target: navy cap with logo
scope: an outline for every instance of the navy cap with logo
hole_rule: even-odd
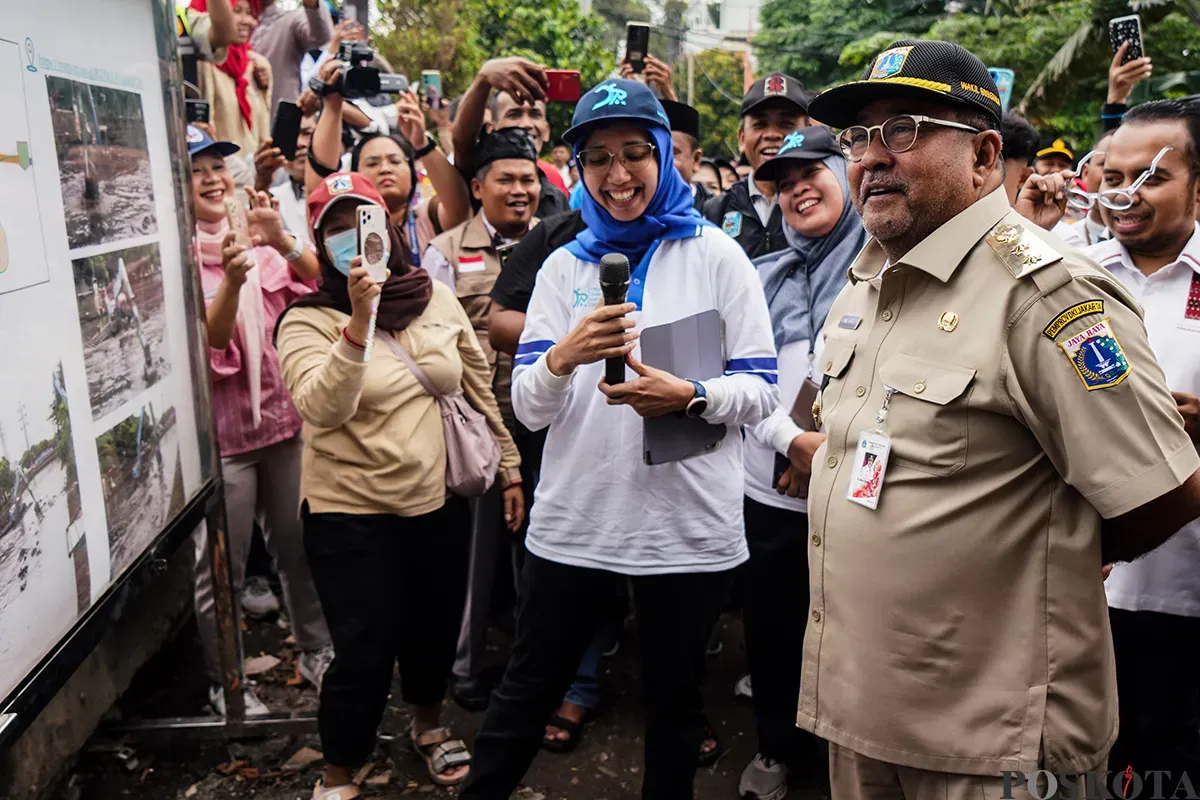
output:
[[[674,132],[680,132],[688,135],[696,139],[700,139],[700,121],[699,112],[694,108],[685,104],[668,100],[662,100],[661,103],[668,117],[670,130]]]
[[[831,130],[824,126],[812,126],[797,129],[787,136],[776,155],[758,168],[753,175],[756,180],[775,181],[790,167],[801,161],[822,160],[831,156],[844,157],[841,148]]]
[[[801,82],[783,73],[773,73],[754,82],[744,96],[740,108],[740,116],[743,117],[764,103],[783,101],[791,102],[806,114],[813,94],[805,89]]]
[[[599,125],[615,122],[629,122],[671,130],[670,121],[660,102],[646,85],[637,81],[621,79],[611,79],[603,82],[586,93],[578,102],[572,120],[572,126],[562,135],[562,139],[573,146]]]
[[[186,137],[190,157],[206,151],[213,151],[222,156],[229,156],[239,151],[240,147],[236,144],[231,142],[214,140],[198,127],[188,125],[186,131]]]
[[[941,101],[977,109],[998,129],[1002,112],[998,90],[987,68],[980,59],[959,45],[942,41],[901,40],[892,44],[874,59],[859,80],[834,87],[818,95],[810,104],[810,114],[815,120],[840,128],[856,125],[859,111],[874,100],[893,98]]]

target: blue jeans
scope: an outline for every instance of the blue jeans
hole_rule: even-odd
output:
[[[617,639],[621,620],[609,620],[600,626],[580,661],[574,681],[564,697],[564,701],[581,706],[592,711],[598,706],[600,699],[599,677],[602,654],[610,650]]]

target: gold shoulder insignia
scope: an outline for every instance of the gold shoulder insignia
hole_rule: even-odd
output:
[[[987,243],[998,257],[1012,273],[1017,278],[1025,277],[1048,265],[1061,260],[1062,256],[1035,234],[1030,234],[1025,230],[1024,225],[1003,221],[994,227],[987,237]]]

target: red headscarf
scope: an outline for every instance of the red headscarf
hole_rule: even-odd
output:
[[[249,83],[246,74],[250,59],[250,45],[245,43],[227,46],[227,59],[218,67],[233,79],[240,109],[248,129],[252,129],[252,112],[247,93]],[[191,0],[189,8],[200,13],[207,13],[207,0]],[[260,0],[248,0],[252,13],[256,18],[261,15]],[[231,6],[236,6],[238,0],[230,0]]]

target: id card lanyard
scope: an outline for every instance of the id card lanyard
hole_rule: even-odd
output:
[[[887,418],[890,402],[896,390],[884,384],[884,397],[877,415],[875,428],[862,430],[859,435],[847,493],[848,500],[872,510],[877,509],[883,486],[891,445],[890,437],[887,431]]]

